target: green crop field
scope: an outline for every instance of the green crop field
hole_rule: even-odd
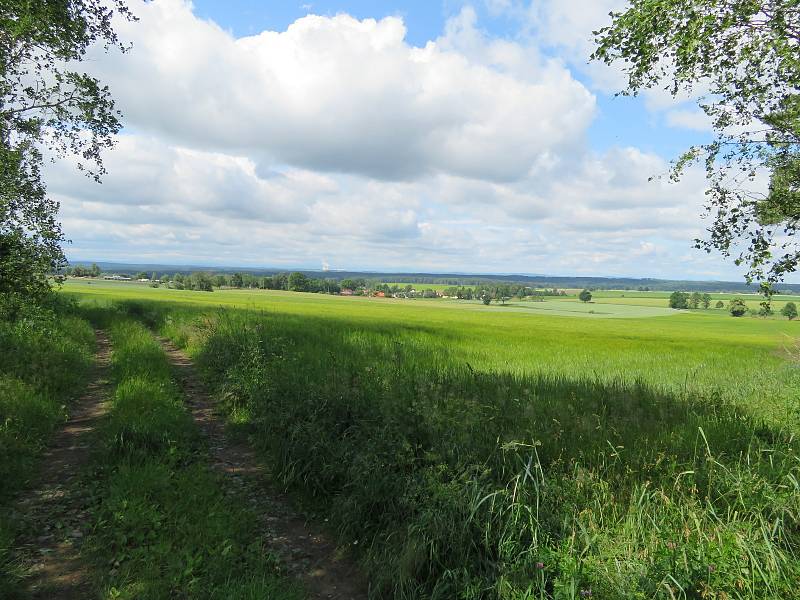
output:
[[[675,311],[667,308],[665,293],[598,292],[589,304],[571,297],[509,302],[507,306],[452,300],[401,300],[256,290],[178,291],[129,283],[71,281],[63,290],[86,306],[117,307],[183,345],[195,359],[208,385],[223,399],[231,426],[247,435],[271,464],[276,480],[334,528],[340,543],[355,549],[376,594],[404,598],[580,598],[590,594],[603,598],[789,598],[800,577],[798,518],[800,514],[800,378],[796,361],[799,324],[783,318],[733,318],[724,310]]]
[[[605,380],[644,381],[666,391],[693,389],[703,392],[723,393],[738,402],[751,401],[757,411],[775,410],[782,416],[785,399],[795,384],[795,369],[785,358],[800,333],[800,323],[783,319],[733,318],[724,310],[677,311],[667,308],[664,297],[623,298],[613,294],[585,304],[573,298],[553,298],[541,302],[515,301],[505,306],[484,306],[478,301],[366,298],[256,290],[224,290],[211,293],[172,290],[133,283],[71,281],[64,288],[64,292],[105,304],[121,300],[154,300],[172,306],[211,310],[217,307],[241,309],[258,314],[314,317],[359,326],[378,326],[390,332],[394,327],[400,337],[413,331],[424,343],[476,368],[520,373],[553,374],[576,376],[595,375]]]

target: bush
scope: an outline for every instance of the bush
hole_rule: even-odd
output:
[[[676,291],[670,295],[668,303],[670,308],[677,309],[688,309],[689,303],[689,296],[686,292]]]
[[[729,311],[732,316],[737,317],[741,317],[748,313],[748,309],[745,302],[740,299],[734,299],[730,301],[729,307]]]
[[[794,320],[798,315],[796,304],[793,302],[787,302],[781,310],[781,314],[786,317],[790,320]]]

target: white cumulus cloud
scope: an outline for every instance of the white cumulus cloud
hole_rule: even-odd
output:
[[[185,0],[162,0],[132,4],[140,22],[119,24],[120,35],[134,44],[129,54],[96,55],[91,69],[110,85],[130,127],[165,136],[181,144],[250,155],[273,161],[324,171],[354,173],[385,179],[410,179],[433,171],[500,180],[521,178],[542,153],[578,143],[594,113],[595,97],[565,69],[549,64],[530,63],[527,68],[537,77],[520,78],[506,67],[523,56],[512,46],[505,46],[506,59],[487,64],[449,44],[447,37],[418,48],[405,42],[405,26],[399,17],[359,20],[344,14],[328,17],[310,15],[296,21],[283,32],[268,31],[237,39],[212,22],[197,18]],[[504,48],[488,46],[500,54]]]

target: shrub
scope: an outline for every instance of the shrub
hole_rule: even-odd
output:
[[[781,310],[781,314],[786,317],[790,320],[794,320],[798,315],[796,304],[793,302],[787,302]]]
[[[676,291],[670,295],[668,303],[670,308],[677,309],[688,309],[689,303],[689,296],[686,292]]]
[[[737,317],[741,317],[748,313],[748,309],[745,302],[740,299],[734,299],[730,301],[729,307],[729,311],[732,316]]]

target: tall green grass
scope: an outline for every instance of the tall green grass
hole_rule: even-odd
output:
[[[92,532],[87,541],[87,553],[93,563],[101,598],[142,600],[174,598],[211,599],[240,599],[273,598],[277,600],[300,598],[299,592],[280,576],[277,563],[251,528],[255,516],[247,509],[243,498],[225,492],[224,483],[208,470],[201,440],[172,377],[170,366],[160,345],[142,325],[123,318],[112,318],[110,331],[114,346],[112,370],[116,385],[109,416],[100,429],[94,459],[93,481],[95,500]]]
[[[363,331],[427,348],[436,348],[436,357],[446,353],[452,361],[468,363],[478,370],[538,376],[562,376],[574,380],[590,375],[606,382],[625,381],[634,385],[638,380],[669,394],[718,394],[771,418],[800,422],[798,406],[784,402],[800,388],[800,371],[785,360],[784,346],[791,349],[800,329],[800,321],[749,318],[736,320],[722,311],[688,311],[662,318],[601,319],[536,314],[523,308],[515,313],[501,307],[463,304],[456,301],[412,301],[340,297],[289,292],[225,290],[209,294],[108,283],[79,286],[82,302],[108,302],[125,299],[139,299],[140,309],[150,321],[166,310],[176,322],[203,313],[212,314],[222,307],[251,314],[263,313],[272,320],[311,323],[312,329],[323,327],[328,319],[356,332]]]
[[[567,373],[559,365],[550,372],[511,372],[466,362],[456,334],[439,342],[421,328],[340,319],[233,313],[206,315],[166,311],[163,330],[192,350],[204,375],[239,418],[249,424],[251,437],[272,460],[277,477],[329,518],[343,542],[358,550],[369,572],[376,596],[407,598],[702,598],[786,598],[796,596],[800,579],[800,469],[795,396],[763,398],[774,406],[782,406],[785,426],[763,417],[748,384],[746,401],[737,398],[735,381],[698,389],[690,385],[659,385],[633,373],[618,379],[599,372]],[[148,308],[151,322],[157,320],[158,307]]]
[[[73,314],[74,307],[65,302],[56,302],[48,307],[28,308],[12,322],[0,320],[0,597],[10,596],[17,585],[14,566],[9,560],[16,527],[12,519],[7,518],[7,507],[13,496],[27,484],[35,473],[40,456],[54,430],[62,423],[68,413],[70,401],[84,389],[91,368],[94,345],[94,334],[88,323]]]

